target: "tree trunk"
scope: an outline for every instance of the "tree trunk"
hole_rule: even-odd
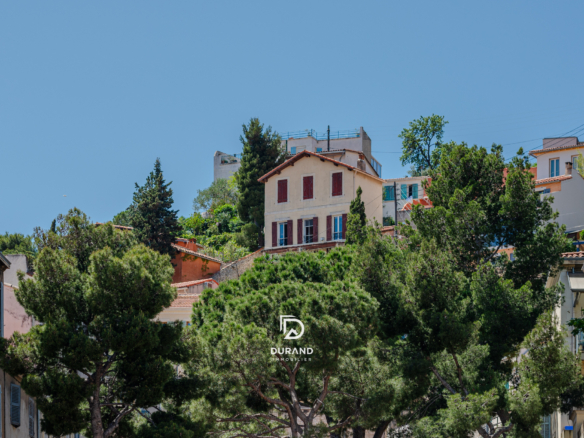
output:
[[[381,438],[387,429],[391,422],[389,419],[388,421],[384,421],[379,424],[375,431],[373,438]]]
[[[99,395],[100,395],[100,386],[96,384],[93,395],[90,399],[89,402],[91,414],[91,427],[93,438],[104,438],[104,430],[102,420]]]
[[[365,430],[363,427],[359,426],[355,426],[353,429],[353,438],[365,438]]]

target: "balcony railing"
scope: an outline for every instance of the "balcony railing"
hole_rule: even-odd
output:
[[[317,140],[327,140],[327,132],[322,133],[318,133],[316,130],[311,129],[302,131],[290,132],[279,133],[283,140],[304,138],[311,137]],[[360,131],[356,129],[352,130],[340,131],[330,131],[330,139],[360,138]]]

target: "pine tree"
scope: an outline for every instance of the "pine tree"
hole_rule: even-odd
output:
[[[348,244],[361,244],[365,238],[365,230],[367,218],[365,212],[365,205],[361,198],[362,190],[360,186],[359,186],[356,192],[356,197],[351,202],[347,223],[346,242]]]
[[[166,183],[161,169],[160,159],[156,159],[154,170],[147,178],[146,183],[140,187],[136,182],[136,189],[133,199],[133,214],[130,219],[136,236],[145,245],[163,254],[174,255],[174,250],[171,246],[176,236],[180,235],[182,229],[178,221],[177,210],[171,209],[173,203],[172,190],[170,186],[172,182]]]
[[[272,133],[271,126],[264,130],[264,125],[256,118],[252,118],[247,126],[243,124],[243,135],[239,137],[243,145],[243,151],[240,168],[236,174],[236,178],[239,194],[237,205],[239,215],[242,220],[249,223],[254,223],[261,231],[264,226],[264,212],[265,192],[264,183],[258,182],[259,178],[279,165],[285,160],[285,152],[282,147],[280,136],[276,133]]]
[[[15,296],[27,313],[43,324],[34,326],[27,334],[16,333],[9,339],[0,339],[0,367],[13,375],[22,376],[22,388],[34,398],[43,414],[42,429],[50,435],[61,436],[83,431],[84,435],[99,438],[118,436],[120,426],[126,427],[131,413],[159,404],[168,395],[165,384],[175,377],[174,363],[182,362],[187,352],[181,344],[182,326],[173,324],[159,324],[154,319],[177,295],[171,284],[173,270],[168,257],[137,243],[133,233],[116,230],[110,225],[95,226],[82,211],[75,209],[59,221],[58,233],[43,231],[43,247],[35,261],[35,280],[21,280]]]

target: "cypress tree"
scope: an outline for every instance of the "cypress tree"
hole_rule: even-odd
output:
[[[255,224],[261,231],[264,226],[264,202],[265,192],[264,183],[258,182],[259,178],[285,161],[285,152],[282,147],[280,135],[273,133],[270,126],[264,130],[264,125],[260,123],[259,118],[252,118],[247,126],[243,124],[243,135],[239,137],[243,145],[243,151],[240,168],[236,174],[236,178],[239,194],[237,205],[238,212],[241,219],[246,222]]]
[[[154,169],[147,178],[146,183],[140,187],[136,182],[136,190],[133,197],[133,213],[130,219],[136,236],[140,242],[162,254],[174,255],[174,250],[171,245],[174,241],[175,237],[180,235],[181,229],[176,210],[171,209],[173,203],[172,190],[170,186],[172,182],[166,183],[164,179],[159,158],[157,158]]]
[[[351,202],[347,223],[346,242],[348,244],[362,244],[365,238],[366,217],[365,210],[365,205],[361,198],[362,190],[360,186],[359,186],[356,192],[356,197]]]

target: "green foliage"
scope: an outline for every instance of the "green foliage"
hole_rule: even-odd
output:
[[[130,217],[130,222],[134,228],[134,232],[139,241],[152,249],[164,254],[174,255],[174,251],[171,245],[181,232],[181,228],[178,221],[177,211],[171,209],[173,203],[171,183],[166,183],[163,177],[159,158],[155,163],[154,171],[150,173],[144,185],[140,187],[136,182],[136,189],[133,199],[133,213]]]
[[[348,244],[362,244],[365,238],[365,228],[367,224],[367,220],[365,212],[365,205],[361,198],[362,190],[360,186],[359,186],[356,192],[356,197],[351,201],[349,214],[347,219],[346,242]]]
[[[125,210],[115,215],[111,222],[115,225],[118,225],[130,227],[132,226],[132,217],[135,211],[135,209],[134,205],[132,205]]]
[[[243,135],[239,138],[243,145],[243,150],[240,167],[235,175],[239,194],[237,205],[239,216],[244,222],[253,222],[262,230],[264,225],[264,184],[258,181],[260,177],[272,170],[285,160],[285,151],[282,146],[280,136],[272,132],[270,127],[264,130],[264,125],[256,118],[252,118],[248,125],[243,125]]]
[[[425,171],[437,168],[440,162],[441,154],[443,145],[442,140],[444,127],[448,122],[444,120],[444,116],[433,115],[428,117],[422,117],[409,123],[409,128],[404,128],[399,136],[402,140],[403,147],[401,159],[402,165],[411,164],[411,168],[412,176],[419,176],[423,175]]]
[[[366,376],[376,376],[377,382],[391,380],[384,369],[365,349],[377,330],[376,301],[350,281],[339,281],[348,271],[351,256],[346,248],[328,253],[289,253],[272,261],[267,257],[257,259],[253,268],[245,272],[240,280],[222,283],[218,289],[205,291],[200,302],[194,305],[192,347],[196,358],[189,368],[189,375],[207,376],[208,384],[206,399],[217,416],[230,420],[217,424],[215,433],[230,435],[234,426],[255,436],[262,434],[283,434],[285,427],[292,428],[292,436],[313,436],[323,432],[315,423],[315,416],[322,412],[340,419],[357,415],[361,405],[348,393],[327,395],[328,387],[346,391],[345,379],[354,371],[353,357],[358,360]],[[297,340],[285,339],[280,330],[279,315],[293,315],[304,323],[304,336]],[[354,380],[354,389],[362,395],[375,386],[373,377]],[[271,355],[271,348],[308,348],[314,348],[313,354],[300,351]],[[293,415],[283,414],[278,417],[273,413],[275,407],[289,408]],[[310,410],[302,412],[295,400],[300,400]],[[298,415],[306,416],[303,426],[298,420]],[[392,393],[386,398],[393,399]]]
[[[383,226],[390,226],[395,225],[395,221],[393,217],[389,216],[385,216],[387,217],[383,217]]]
[[[197,212],[203,212],[207,211],[212,213],[216,208],[225,205],[235,205],[237,201],[237,189],[234,176],[233,176],[228,179],[218,179],[211,184],[207,189],[197,190],[197,195],[193,202],[193,209]]]
[[[37,230],[41,249],[35,263],[35,281],[22,279],[16,297],[27,313],[44,324],[35,326],[26,334],[17,333],[1,343],[0,366],[13,375],[22,375],[22,388],[37,400],[38,407],[43,412],[42,427],[45,432],[56,436],[87,430],[90,436],[106,438],[113,435],[120,421],[135,408],[146,408],[160,403],[165,396],[165,385],[174,375],[173,363],[185,360],[187,352],[180,343],[181,325],[161,325],[152,320],[176,297],[176,291],[170,285],[174,270],[168,257],[137,243],[133,234],[116,230],[110,225],[94,226],[82,211],[73,208],[66,216],[58,216],[56,232]]]
[[[7,232],[3,235],[0,234],[0,252],[7,254],[22,254],[26,256],[29,269],[33,269],[33,263],[38,253],[38,249],[32,236],[27,236],[17,233],[10,234]]]

